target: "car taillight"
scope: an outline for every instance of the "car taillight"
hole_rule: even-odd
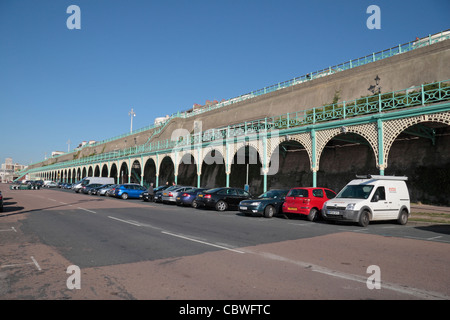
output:
[[[205,196],[204,194],[204,198],[210,199],[211,197],[211,195],[210,194],[206,194]]]
[[[168,194],[169,197],[172,197],[173,195],[170,191]]]
[[[185,193],[184,192],[182,196],[185,197],[189,196],[189,194]]]
[[[308,204],[310,203],[310,199],[308,198],[304,199],[303,198],[303,203]]]

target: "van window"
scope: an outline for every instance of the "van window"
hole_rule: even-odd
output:
[[[335,197],[338,198],[348,198],[363,199],[367,199],[369,196],[374,186],[372,185],[348,185]]]
[[[377,196],[378,194],[379,199],[377,200],[386,200],[385,189],[385,187],[383,186],[381,186],[377,188],[372,198],[372,201],[374,201],[375,196]]]

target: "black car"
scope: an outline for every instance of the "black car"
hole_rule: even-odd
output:
[[[195,200],[197,207],[207,207],[214,208],[218,211],[224,211],[230,208],[238,208],[239,204],[242,200],[251,199],[251,194],[245,190],[238,188],[224,187],[222,188],[216,188],[207,190],[202,192],[198,194]]]
[[[3,197],[1,191],[0,192],[0,212],[3,212]]]
[[[153,201],[156,201],[157,193],[160,198],[162,194],[162,191],[168,188],[170,186],[165,185],[163,186],[155,187],[154,190],[154,197]],[[144,201],[150,201],[150,197],[147,190],[140,195],[140,199]]]
[[[267,218],[271,218],[275,214],[282,213],[282,206],[284,202],[285,197],[289,190],[273,189],[275,190],[270,190],[262,194],[257,198],[252,200],[244,200],[240,202],[239,207],[239,211],[244,213],[246,215],[250,215],[254,213],[260,214]]]

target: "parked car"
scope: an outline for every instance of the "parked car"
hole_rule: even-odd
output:
[[[59,185],[55,182],[51,181],[52,182],[49,182],[45,184],[44,183],[44,187],[51,188],[57,188],[58,186]]]
[[[165,188],[161,189],[154,193],[154,201],[157,202],[162,202],[162,195],[165,190],[170,191],[180,186],[177,185],[169,186],[166,185]]]
[[[204,188],[194,188],[194,189],[181,193],[176,197],[176,204],[180,206],[184,206],[188,205],[193,207],[196,208],[197,206],[195,199],[199,193],[204,191],[208,189]]]
[[[116,185],[113,185],[106,190],[105,195],[106,196],[110,197],[114,197],[115,195],[115,189],[120,185],[114,184]]]
[[[333,190],[325,188],[314,188],[312,187],[304,188],[298,187],[300,188],[292,188],[286,196],[285,201],[282,207],[283,213],[290,214],[300,214],[306,216],[309,221],[313,221],[320,217],[321,212],[324,204],[327,200],[334,198],[336,194]]]
[[[102,196],[106,196],[106,194],[108,191],[109,190],[115,186],[114,184],[105,184],[98,188],[97,189],[95,193],[97,195]]]
[[[0,192],[0,212],[3,212],[3,197],[1,191]]]
[[[146,191],[146,188],[138,184],[120,184],[122,185],[118,185],[115,189],[114,194],[115,197],[119,197],[125,200],[125,199],[132,198],[139,198],[142,192]]]
[[[180,187],[175,188],[172,190],[165,190],[163,191],[161,199],[163,203],[176,203],[176,198],[179,194],[195,189],[195,187],[191,186],[178,186]]]
[[[163,186],[155,187],[153,190],[154,192],[152,201],[155,201],[155,197],[157,192],[161,192],[169,187],[166,185]],[[148,191],[145,191],[141,194],[140,198],[141,200],[146,201],[150,201],[150,197],[148,193]]]
[[[81,192],[85,194],[90,194],[92,193],[92,189],[98,187],[102,185],[100,184],[90,184],[83,186],[80,188],[80,192]]]
[[[225,187],[221,188],[216,188],[207,190],[202,192],[198,194],[195,200],[197,204],[197,207],[210,207],[214,208],[218,211],[224,211],[230,208],[237,209],[239,205],[240,201],[252,198],[251,194],[245,190],[238,188]]]
[[[91,195],[97,195],[99,191],[100,190],[108,187],[112,185],[113,184],[100,184],[99,186],[93,187],[88,190],[88,194]]]
[[[286,196],[289,190],[273,189],[275,190],[270,190],[260,195],[258,198],[250,200],[244,200],[240,202],[239,207],[239,211],[244,213],[246,215],[250,215],[254,213],[260,214],[267,218],[271,218],[275,214],[282,213],[282,206],[284,202]]]

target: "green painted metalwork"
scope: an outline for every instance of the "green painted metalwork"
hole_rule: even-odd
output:
[[[437,82],[383,94],[379,94],[331,105],[323,106],[302,111],[232,125],[222,128],[212,129],[189,135],[178,141],[172,141],[167,139],[125,149],[93,156],[22,171],[19,175],[40,171],[46,171],[123,159],[138,155],[158,154],[171,151],[178,148],[184,148],[196,145],[199,149],[203,146],[218,143],[223,143],[228,139],[233,139],[237,137],[247,136],[251,139],[257,139],[259,133],[266,133],[270,135],[270,130],[280,130],[280,135],[307,131],[312,125],[317,130],[332,127],[373,121],[373,118],[362,117],[365,116],[376,115],[379,120],[402,117],[404,110],[409,115],[427,112],[437,112],[433,108],[428,111],[427,105],[441,103],[450,100],[450,80]],[[339,120],[339,124],[335,124],[336,120]]]

